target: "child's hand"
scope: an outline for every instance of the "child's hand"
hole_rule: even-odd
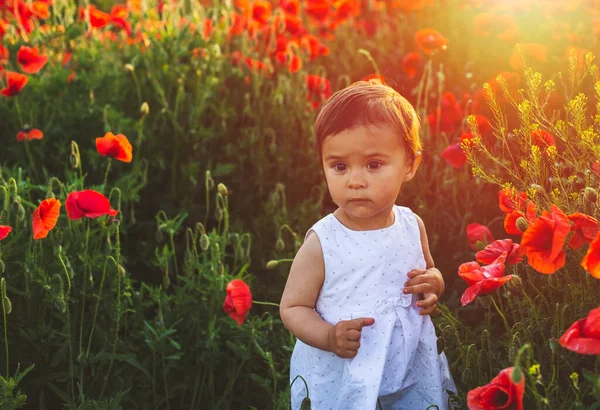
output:
[[[421,300],[417,301],[417,306],[421,308],[418,314],[425,315],[429,315],[437,311],[437,303],[444,290],[444,284],[443,277],[437,268],[430,268],[425,270],[414,269],[408,273],[409,280],[405,285],[403,292],[406,294],[411,294],[415,293],[419,295]]]
[[[349,320],[339,322],[329,330],[328,337],[328,342],[329,350],[342,358],[352,358],[357,355],[360,344],[360,339],[362,327],[366,326],[370,326],[374,324],[375,320],[374,318],[359,318],[355,319]]]

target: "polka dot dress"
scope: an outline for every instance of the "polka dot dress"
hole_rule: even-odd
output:
[[[384,410],[424,409],[433,404],[446,410],[448,397],[446,390],[456,391],[444,353],[438,355],[434,327],[429,316],[420,316],[415,303],[417,295],[403,295],[402,290],[412,268],[425,269],[426,265],[421,246],[418,223],[411,209],[394,206],[395,220],[391,226],[383,229],[363,231],[356,231],[346,228],[332,213],[319,221],[306,233],[315,232],[320,239],[325,263],[325,279],[316,303],[316,311],[329,323],[363,317],[375,317],[375,324],[362,329],[360,347],[357,356],[351,359],[343,359],[334,354],[309,346],[298,339],[291,359],[290,382],[299,374],[306,380],[313,410],[347,409],[352,410],[369,410],[378,408],[378,398]],[[307,393],[305,384],[299,379],[292,385],[292,410],[298,410]]]

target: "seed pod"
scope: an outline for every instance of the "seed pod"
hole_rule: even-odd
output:
[[[266,268],[270,270],[276,268],[278,266],[279,262],[276,260],[271,260],[266,264]]]
[[[210,243],[210,239],[205,233],[201,235],[200,242],[200,246],[203,251],[206,251],[209,247]]]
[[[529,226],[529,225],[526,219],[522,217],[519,217],[516,221],[516,226],[521,232],[525,232]]]
[[[282,238],[278,238],[278,240],[276,242],[276,248],[278,251],[282,251],[285,247],[285,244]]]

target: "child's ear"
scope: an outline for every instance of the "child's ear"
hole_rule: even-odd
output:
[[[405,182],[410,180],[414,177],[422,159],[422,155],[420,151],[416,151],[414,159],[411,164],[407,165],[407,172],[405,175],[404,180]]]

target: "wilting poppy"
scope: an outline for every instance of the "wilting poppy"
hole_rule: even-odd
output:
[[[74,191],[69,194],[66,201],[66,206],[68,217],[72,220],[76,220],[83,217],[96,218],[105,215],[115,216],[118,212],[117,210],[111,209],[109,200],[101,193],[91,190],[86,190],[82,191]]]
[[[579,320],[572,324],[559,339],[559,343],[564,347],[570,350],[580,354],[600,355],[600,307],[590,310],[587,317]]]
[[[11,231],[12,231],[12,228],[13,227],[0,225],[0,241],[6,238]]]
[[[5,75],[7,83],[7,87],[1,90],[0,91],[4,96],[10,97],[18,94],[27,83],[28,79],[26,75],[19,73],[6,71]]]
[[[486,226],[477,223],[473,223],[466,226],[466,232],[470,247],[475,250],[481,249],[489,243],[495,240],[494,239],[490,231]]]
[[[38,72],[44,67],[48,60],[48,57],[39,54],[39,49],[36,47],[21,46],[17,54],[17,61],[21,68],[23,72],[29,74],[33,74]]]
[[[594,239],[600,230],[600,225],[596,219],[588,215],[578,212],[566,216],[574,224],[571,228],[573,234],[568,243],[569,246],[574,249],[578,249],[586,243],[591,243]]]
[[[48,198],[41,202],[40,204],[33,213],[32,218],[33,235],[34,239],[44,239],[55,226],[59,218],[61,205],[60,201],[54,198]]]
[[[16,137],[19,142],[24,141],[39,140],[43,138],[43,132],[40,130],[35,128],[31,128],[27,125],[25,125],[22,130],[18,132],[17,137]]]
[[[241,326],[247,315],[252,305],[252,295],[249,286],[242,280],[238,279],[234,279],[227,285],[226,289],[227,295],[223,305],[224,311]]]
[[[473,301],[479,295],[483,295],[488,294],[500,287],[506,282],[511,279],[511,275],[504,276],[505,262],[508,253],[504,252],[488,265],[482,266],[476,261],[464,263],[459,266],[458,275],[470,285],[465,291],[461,297],[461,305],[465,306]]]
[[[132,158],[132,146],[126,136],[122,134],[117,134],[116,136],[111,132],[107,132],[104,137],[100,137],[96,138],[96,147],[99,154],[104,156],[108,156],[124,162],[131,162]]]
[[[489,244],[482,250],[476,253],[476,260],[481,263],[490,264],[499,257],[502,253],[506,252],[508,255],[505,264],[515,264],[523,259],[519,252],[520,245],[515,243],[510,239],[502,239],[500,240],[496,240]]]
[[[550,212],[546,211],[531,224],[523,234],[520,251],[527,256],[528,264],[541,273],[550,274],[554,273],[564,265],[566,260],[566,254],[563,249],[567,236],[571,229],[569,221],[565,214],[556,206],[552,204]]]
[[[503,370],[486,385],[481,387],[478,387],[468,392],[467,399],[467,404],[470,410],[495,410],[506,409],[523,410],[523,401],[525,386],[525,378],[523,374],[519,383],[515,383],[512,379],[512,374],[515,368],[511,367]]]
[[[593,276],[598,279],[600,279],[600,231],[591,243],[586,253],[581,262],[581,266]]]
[[[430,55],[437,50],[444,51],[447,49],[448,39],[444,37],[441,33],[436,30],[432,28],[419,29],[415,34],[415,41],[418,46],[425,54]]]

